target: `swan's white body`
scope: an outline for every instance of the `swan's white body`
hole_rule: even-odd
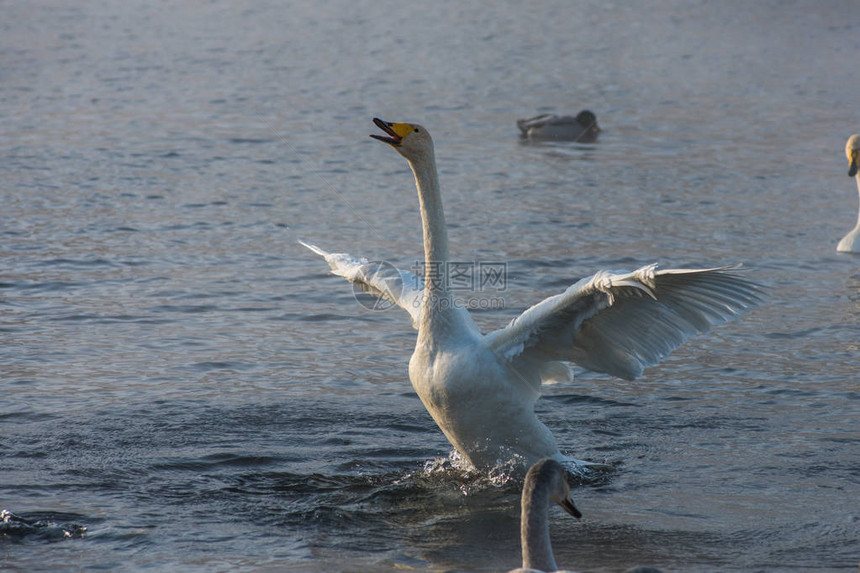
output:
[[[423,281],[414,275],[343,254],[330,254],[315,246],[302,243],[325,258],[334,272],[364,289],[409,311],[419,336],[409,364],[409,376],[416,393],[452,445],[475,467],[486,472],[504,462],[518,461],[523,470],[542,458],[571,461],[560,453],[553,435],[537,418],[534,411],[542,380],[570,370],[558,361],[576,362],[583,367],[628,379],[636,378],[644,367],[657,363],[690,336],[704,331],[757,304],[760,293],[758,287],[724,268],[697,270],[685,269],[657,271],[654,264],[630,273],[601,271],[526,310],[505,328],[482,335],[466,309],[455,300],[446,283],[433,275],[439,264],[449,261],[446,228],[439,189],[432,140],[422,126],[402,123],[394,124],[373,120],[392,137],[373,136],[394,146],[409,162],[415,176],[423,225],[427,275]]]
[[[590,142],[594,141],[601,130],[597,123],[596,116],[588,110],[583,110],[575,116],[562,116],[551,114],[545,114],[526,119],[518,119],[516,123],[523,137],[532,140],[552,140]]]
[[[855,134],[850,137],[846,144],[846,153],[849,163],[849,176],[854,177],[857,183],[858,191],[858,195],[860,195],[860,135]],[[860,253],[860,212],[858,212],[858,220],[854,229],[844,237],[842,238],[837,247],[837,251],[846,252]]]

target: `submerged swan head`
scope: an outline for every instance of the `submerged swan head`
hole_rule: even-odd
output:
[[[369,136],[389,144],[409,161],[419,161],[433,157],[433,142],[427,130],[422,125],[407,123],[393,123],[384,121],[375,117],[373,121],[387,136],[375,134]]]
[[[848,139],[845,150],[847,158],[849,162],[849,169],[848,173],[849,177],[854,177],[858,171],[858,163],[860,163],[860,135],[855,134]]]

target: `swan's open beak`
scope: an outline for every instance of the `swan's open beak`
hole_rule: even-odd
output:
[[[851,155],[850,165],[848,173],[849,177],[853,177],[857,174],[858,170],[858,154],[860,154],[860,151],[854,151]]]
[[[373,123],[391,137],[387,137],[371,133],[370,137],[377,139],[396,147],[400,146],[403,138],[413,129],[411,125],[404,123],[392,123],[384,121],[378,118],[373,118]]]
[[[560,502],[561,507],[568,513],[578,519],[582,517],[581,513],[575,506],[573,502],[569,496],[568,496]]]

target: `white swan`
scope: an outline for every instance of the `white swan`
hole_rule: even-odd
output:
[[[570,497],[570,490],[565,469],[555,460],[545,459],[539,461],[530,468],[526,476],[521,499],[521,542],[523,566],[508,573],[574,573],[558,570],[552,549],[549,531],[549,516],[550,502],[556,502],[568,513],[578,519],[582,516]],[[657,568],[639,566],[626,573],[661,573]]]
[[[849,169],[848,173],[849,177],[855,177],[858,188],[858,194],[860,194],[860,160],[860,135],[855,134],[848,139],[845,150],[849,163]],[[837,251],[846,252],[860,253],[860,213],[858,213],[858,219],[857,224],[853,230],[841,239],[837,247]]]
[[[369,292],[398,305],[409,313],[418,332],[416,347],[409,363],[409,377],[419,398],[452,445],[477,469],[488,472],[502,462],[517,461],[523,471],[542,457],[573,462],[560,453],[552,434],[533,412],[543,379],[571,373],[563,361],[574,362],[586,368],[627,379],[636,378],[646,366],[656,364],[687,339],[759,303],[760,288],[726,268],[657,270],[653,264],[632,272],[601,271],[526,310],[502,329],[483,335],[438,272],[449,260],[445,219],[442,208],[432,140],[425,128],[414,124],[373,121],[387,134],[371,136],[392,146],[407,159],[416,179],[423,229],[426,274],[423,280],[387,265],[375,264],[343,254],[331,254],[313,245],[303,244],[325,258],[334,272]]]
[[[593,142],[600,131],[595,114],[587,110],[583,110],[575,116],[560,116],[552,114],[544,114],[526,119],[518,119],[516,123],[523,137],[532,140],[560,140],[586,142]]]

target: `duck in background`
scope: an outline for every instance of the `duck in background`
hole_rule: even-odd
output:
[[[516,122],[523,138],[538,141],[562,141],[591,142],[595,141],[600,130],[595,114],[588,110],[582,110],[575,117],[567,115],[563,116],[551,114],[544,114],[526,119],[520,119]]]

